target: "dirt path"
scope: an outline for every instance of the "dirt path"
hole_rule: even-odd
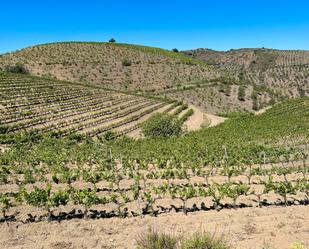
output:
[[[193,105],[191,104],[189,104],[189,109],[193,109],[194,113],[185,123],[184,125],[186,126],[188,131],[192,131],[197,130],[201,128],[205,120],[204,117],[204,113],[199,109]]]
[[[271,248],[290,249],[293,242],[299,242],[303,244],[308,248],[309,244],[309,206],[293,206],[286,207],[248,208],[233,210],[212,211],[193,213],[186,216],[180,213],[169,214],[158,217],[132,218],[123,219],[119,218],[92,220],[77,220],[65,221],[60,223],[54,222],[42,222],[30,224],[13,223],[0,225],[0,240],[1,248],[22,248],[26,249],[47,248],[65,249],[82,248],[87,248],[134,249],[136,244],[135,239],[149,227],[153,227],[162,232],[173,234],[178,236],[185,235],[200,231],[206,231],[218,236],[222,236],[236,248],[241,249],[252,249]]]
[[[210,125],[207,127],[211,127],[216,126],[224,122],[227,118],[222,117],[211,114],[205,114],[208,119],[210,119]]]
[[[185,122],[185,126],[186,126],[188,131],[192,131],[197,130],[204,126],[208,127],[212,127],[217,125],[225,121],[227,119],[222,117],[221,117],[211,114],[203,113],[200,109],[195,106],[191,104],[189,104],[189,108],[193,109],[194,110],[194,114],[190,117],[189,117],[188,121]]]

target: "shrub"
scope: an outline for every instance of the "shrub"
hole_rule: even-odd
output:
[[[243,101],[245,101],[245,94],[246,96],[245,92],[245,88],[242,86],[240,86],[238,92],[238,100]]]
[[[147,120],[142,124],[142,130],[145,136],[148,137],[164,137],[177,136],[181,135],[182,131],[181,126],[182,126],[180,121],[178,120],[176,116],[168,114],[162,113],[158,113],[154,114]]]
[[[104,133],[103,136],[104,140],[109,141],[114,140],[116,138],[117,134],[116,132],[112,131],[108,131]]]
[[[115,43],[117,41],[113,38],[112,38],[108,41],[111,43]]]
[[[7,132],[9,128],[7,126],[1,125],[0,126],[0,134],[4,134],[7,133]]]
[[[178,53],[180,51],[176,48],[172,49],[173,52]]]
[[[161,233],[159,233],[153,229],[149,229],[146,233],[142,234],[137,241],[137,249],[232,249],[226,242],[221,239],[217,239],[213,236],[208,233],[196,233],[190,237],[181,240],[177,237]]]
[[[157,232],[152,229],[150,229],[147,233],[143,234],[137,241],[137,249],[176,249],[177,240],[173,237],[169,235],[165,234],[161,234]]]
[[[122,65],[125,66],[131,66],[131,64],[132,64],[130,60],[126,59],[125,59],[123,60],[122,61]]]
[[[202,233],[197,233],[192,236],[192,237],[185,240],[183,242],[180,248],[183,249],[229,249],[230,247],[221,239],[216,239],[211,235],[209,233],[205,233],[201,234]]]
[[[28,69],[24,67],[24,66],[20,64],[15,64],[17,65],[8,65],[5,67],[5,71],[12,73],[16,73],[27,74],[29,73]]]

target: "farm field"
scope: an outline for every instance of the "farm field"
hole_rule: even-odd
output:
[[[24,1],[1,1],[0,27],[0,249],[260,249],[309,249],[309,1],[81,1]]]
[[[207,61],[188,57],[183,54],[155,48],[123,44],[97,43],[55,43],[28,48],[0,57],[0,64],[4,70],[0,75],[0,195],[0,241],[8,248],[85,248],[90,235],[92,248],[135,248],[138,235],[148,227],[154,227],[177,236],[200,230],[224,235],[234,248],[291,248],[292,243],[300,243],[308,247],[309,167],[309,100],[303,81],[296,81],[299,92],[292,94],[285,93],[283,84],[260,84],[256,81],[249,82],[240,72],[236,73],[218,65],[207,65]],[[90,64],[100,70],[120,69],[116,74],[109,72],[110,80],[103,78],[92,80],[82,77]],[[130,87],[124,87],[129,70],[136,70],[144,75],[130,82]],[[293,63],[281,58],[281,53],[275,66],[290,67]],[[153,133],[147,134],[150,119],[155,125]],[[307,61],[290,59],[300,64]],[[40,240],[40,244],[34,244],[34,240]],[[79,236],[76,241],[71,236]],[[111,65],[104,67],[108,61]]]
[[[239,111],[256,111],[280,101],[285,98],[292,98],[308,95],[307,68],[306,63],[307,53],[302,51],[276,51],[244,50],[222,53],[216,52],[212,53],[206,50],[175,52],[158,48],[130,44],[95,42],[60,42],[29,47],[15,52],[5,54],[0,57],[0,69],[4,71],[20,71],[36,76],[92,85],[99,86],[109,89],[125,91],[131,93],[140,93],[159,96],[165,96],[195,105],[204,111],[214,114],[222,112]]]
[[[232,96],[233,90],[238,92],[235,96],[246,102],[251,94],[253,109],[259,109],[259,106],[269,102],[269,98],[274,100],[280,96],[290,97],[308,96],[309,92],[308,72],[309,52],[300,50],[285,50],[265,49],[261,49],[235,49],[221,52],[208,49],[201,49],[186,51],[182,52],[192,58],[202,60],[207,64],[212,65],[217,68],[228,72],[233,75],[237,76],[243,84],[239,84],[238,90],[233,85],[230,91]],[[263,96],[260,95],[262,88],[264,92]],[[196,94],[192,94],[194,97]]]
[[[1,133],[8,135],[24,130],[40,133],[44,133],[54,131],[61,132],[63,136],[71,134],[75,132],[92,136],[102,135],[103,133],[111,130],[115,131],[117,136],[123,135],[139,129],[138,125],[154,112],[172,112],[177,110],[177,104],[168,101],[152,99],[122,93],[83,85],[78,85],[62,81],[44,79],[16,74],[0,74],[1,97],[0,104],[0,119]]]
[[[276,230],[268,229],[261,234],[253,229],[252,236],[257,240],[268,231],[266,242],[289,249],[289,243],[298,242],[308,245],[309,241],[304,237],[308,229],[304,212],[299,210],[307,210],[309,187],[308,128],[309,98],[300,98],[278,104],[259,115],[245,114],[231,114],[228,120],[218,126],[189,133],[181,137],[133,140],[125,137],[113,141],[102,141],[85,134],[76,135],[72,134],[59,139],[55,134],[17,133],[13,144],[4,135],[1,141],[7,141],[7,149],[1,153],[0,201],[2,208],[1,229],[5,230],[3,240],[7,241],[8,232],[21,231],[21,236],[49,236],[40,232],[33,235],[28,229],[33,223],[34,229],[47,228],[56,226],[64,232],[68,229],[68,234],[72,233],[71,224],[86,227],[90,224],[117,224],[113,231],[105,236],[109,237],[107,248],[124,246],[117,239],[117,227],[124,226],[129,230],[131,226],[152,225],[158,221],[157,227],[170,220],[168,227],[179,226],[184,222],[183,229],[197,228],[195,220],[210,216],[210,220],[222,219],[227,216],[231,218],[240,213],[248,216],[251,210],[257,213],[252,219],[259,219],[258,214],[264,215],[269,222],[290,229],[294,225],[289,221],[283,220],[282,211],[286,216],[295,211],[299,216],[300,234],[282,237],[283,230],[279,235],[280,240],[274,243],[270,239],[276,236]],[[243,235],[243,240],[238,239],[235,245],[245,248],[248,235]],[[73,243],[54,245],[72,247],[77,243],[84,243],[81,239]],[[243,219],[237,226],[251,226]],[[273,213],[281,221],[273,220],[268,216]],[[184,107],[180,106],[173,113],[181,113]],[[126,236],[131,239],[137,235],[130,232]],[[31,241],[24,242],[26,248],[31,246]],[[94,246],[102,246],[102,241],[98,240]],[[127,248],[134,248],[134,242],[130,242]],[[14,248],[14,244],[7,243],[8,248]],[[231,236],[240,236],[239,232],[234,232]],[[265,222],[258,230],[269,223]],[[6,226],[13,227],[9,231]],[[180,227],[177,233],[182,233]]]

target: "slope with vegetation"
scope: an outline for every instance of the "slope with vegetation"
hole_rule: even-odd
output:
[[[131,91],[153,91],[157,89],[166,89],[180,85],[211,77],[216,77],[219,73],[219,71],[210,66],[206,66],[203,62],[190,58],[178,53],[156,48],[135,45],[114,43],[88,43],[69,42],[65,43],[56,43],[30,47],[16,52],[3,55],[0,59],[0,67],[4,70],[15,65],[20,65],[33,75],[56,78],[62,80],[66,80],[102,86],[113,89]]]
[[[181,137],[163,138],[152,138],[136,141],[125,137],[115,141],[95,140],[87,136],[71,135],[65,138],[56,138],[54,134],[43,135],[27,134],[17,134],[9,150],[0,153],[0,182],[1,192],[0,201],[3,213],[2,222],[6,222],[19,220],[28,223],[46,220],[62,220],[78,218],[102,218],[140,216],[150,215],[156,216],[174,211],[186,214],[193,212],[257,206],[260,207],[272,205],[307,205],[309,192],[308,175],[308,160],[309,98],[302,98],[277,105],[259,116],[244,114],[235,114],[227,121],[219,126],[194,132]],[[11,210],[19,210],[22,205],[26,205],[29,216],[25,221],[22,211],[15,213]],[[45,213],[36,215],[39,208]]]
[[[251,97],[253,109],[260,109],[266,104],[274,102],[283,97],[293,98],[308,95],[309,91],[308,87],[309,83],[308,79],[309,73],[309,51],[291,50],[257,49],[245,49],[231,50],[223,52],[206,49],[199,49],[195,50],[185,51],[182,53],[192,58],[203,60],[206,63],[215,67],[226,71],[236,76],[239,80],[241,84],[235,90],[235,96],[241,101],[245,101]]]
[[[277,101],[282,97],[279,93],[274,94],[266,87],[253,91],[252,87],[244,89],[242,81],[229,72],[205,63],[201,60],[186,56],[179,52],[150,47],[127,44],[121,44],[112,42],[106,43],[67,42],[42,45],[26,48],[15,52],[3,55],[0,59],[0,67],[3,71],[29,73],[33,75],[93,85],[130,92],[142,92],[151,95],[163,95],[197,105],[202,109],[213,113],[240,110],[249,110],[258,109]]]
[[[3,73],[0,76],[1,99],[0,100],[0,133],[9,136],[14,136],[14,134],[24,130],[31,131],[35,133],[46,133],[52,131],[61,132],[62,135],[68,135],[77,132],[83,134],[87,134],[91,136],[100,135],[109,131],[116,131],[115,135],[125,134],[137,129],[141,122],[155,112],[167,112],[177,108],[180,103],[173,104],[169,101],[165,100],[151,99],[103,89],[99,87],[93,87],[56,80],[46,79],[19,74]]]

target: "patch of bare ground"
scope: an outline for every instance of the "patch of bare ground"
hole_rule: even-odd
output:
[[[222,123],[226,120],[226,118],[211,114],[206,114],[206,117],[211,120],[210,121],[209,127],[217,126],[218,125]]]
[[[201,128],[205,120],[204,119],[204,113],[199,109],[193,105],[191,104],[188,105],[189,109],[191,109],[194,111],[193,115],[188,118],[188,119],[184,124],[188,131],[192,131],[197,130]]]
[[[123,219],[117,218],[94,220],[78,220],[64,221],[60,223],[52,222],[43,222],[28,224],[13,223],[0,225],[0,243],[2,248],[29,248],[33,249],[40,248],[113,248],[118,249],[129,248],[135,248],[136,244],[135,239],[149,227],[153,227],[162,232],[173,234],[177,236],[186,235],[196,232],[204,231],[209,232],[218,236],[223,236],[234,248],[245,249],[261,249],[266,245],[270,248],[278,248],[282,249],[289,248],[293,242],[302,242],[307,248],[309,245],[309,212],[308,206],[292,206],[288,207],[246,208],[243,209],[201,212],[185,215],[178,213],[163,215],[159,217],[129,218]]]
[[[268,106],[255,112],[255,115],[260,115],[264,113],[268,110],[272,108],[272,106]]]

